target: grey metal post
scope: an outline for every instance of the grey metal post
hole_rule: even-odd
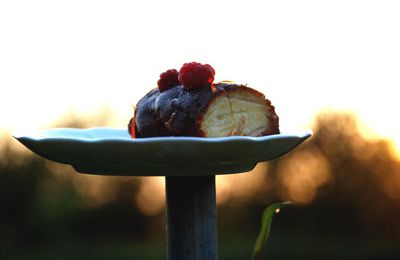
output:
[[[189,260],[213,260],[217,259],[217,236],[216,213],[216,203],[215,176],[188,177],[176,176],[166,176],[167,222],[167,256],[169,260],[178,260],[182,259]]]

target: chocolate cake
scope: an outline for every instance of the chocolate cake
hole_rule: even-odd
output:
[[[182,68],[179,73],[175,70],[170,70],[162,74],[158,83],[159,87],[152,90],[137,103],[132,120],[129,125],[129,129],[132,136],[138,138],[164,136],[226,137],[236,135],[253,136],[261,136],[279,133],[279,120],[271,103],[263,94],[247,86],[226,82],[212,84],[214,71],[210,66],[197,63],[186,63]],[[187,69],[188,65],[194,64],[193,68]]]

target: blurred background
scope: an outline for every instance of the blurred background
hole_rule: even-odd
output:
[[[277,259],[299,258],[342,259],[367,259],[398,258],[400,254],[400,127],[398,121],[398,89],[400,85],[400,3],[393,1],[148,1],[137,3],[126,1],[71,1],[65,2],[43,1],[1,1],[0,9],[0,259],[164,259],[166,255],[164,178],[160,177],[119,177],[78,174],[71,167],[46,160],[32,153],[12,138],[12,134],[29,132],[54,127],[85,127],[106,126],[125,128],[133,112],[133,107],[142,96],[155,86],[160,73],[171,68],[179,68],[184,62],[195,61],[212,64],[216,71],[216,81],[231,80],[249,85],[265,93],[275,106],[280,119],[281,131],[295,133],[308,129],[315,131],[313,137],[291,153],[267,163],[261,163],[250,173],[217,177],[217,192],[220,259],[248,259],[257,236],[263,209],[272,202],[291,200],[295,205],[280,212],[274,220],[270,239],[264,253],[264,258]]]

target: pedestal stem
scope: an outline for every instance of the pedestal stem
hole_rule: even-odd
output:
[[[216,215],[215,176],[190,177],[166,176],[166,183],[167,213],[167,255],[169,260],[192,259],[200,260],[207,259],[217,259],[217,240]]]

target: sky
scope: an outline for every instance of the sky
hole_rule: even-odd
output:
[[[155,86],[160,73],[171,68],[179,69],[183,63],[193,61],[211,64],[216,70],[216,81],[229,80],[248,85],[264,93],[272,101],[280,118],[281,132],[297,132],[309,128],[315,115],[324,110],[349,111],[356,114],[365,125],[364,132],[371,137],[378,135],[389,138],[394,141],[400,152],[400,125],[398,121],[400,76],[400,1],[207,1],[70,1],[0,1],[0,131],[29,131],[49,127],[52,123],[72,110],[79,114],[93,114],[107,106],[117,114],[116,126],[124,127],[132,114],[132,106],[146,93]]]

